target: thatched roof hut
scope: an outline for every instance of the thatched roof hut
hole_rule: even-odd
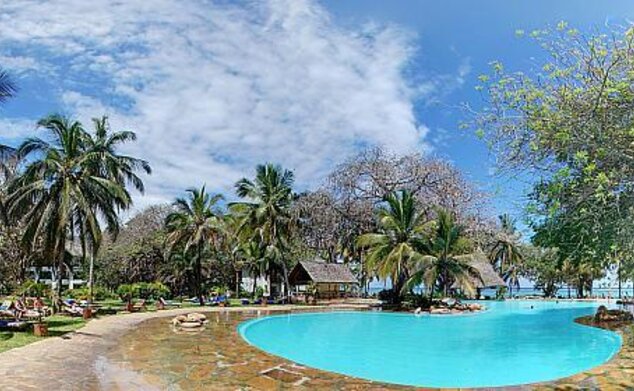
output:
[[[340,284],[357,284],[358,281],[347,266],[343,264],[333,263],[328,263],[318,258],[311,261],[301,261],[294,267],[289,276],[290,283],[294,285],[313,283],[317,284],[321,283]]]
[[[318,258],[310,261],[300,261],[293,269],[289,275],[289,282],[294,288],[296,294],[301,295],[309,293],[321,299],[327,299],[345,296],[353,287],[359,283],[347,266],[343,264],[332,263],[328,263]],[[311,285],[315,289],[311,292],[309,288]]]
[[[473,267],[478,270],[481,278],[479,279],[474,279],[473,283],[475,288],[495,288],[506,285],[504,281],[494,269],[487,256],[483,252],[478,250],[474,254],[469,263]]]

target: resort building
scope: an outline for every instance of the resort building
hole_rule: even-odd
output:
[[[57,267],[43,266],[45,267],[32,267],[28,269],[29,276],[32,280],[49,285],[52,289],[56,289],[57,279]],[[84,285],[87,283],[84,279],[78,278],[78,275],[81,274],[81,266],[64,267],[64,274],[62,277],[62,288],[74,289]]]
[[[294,296],[298,296],[299,300],[307,295],[314,295],[315,298],[322,299],[328,299],[344,297],[355,290],[358,285],[358,281],[346,265],[338,263],[326,263],[323,259],[317,258],[311,261],[302,261],[298,262],[289,275],[289,282],[293,291]]]

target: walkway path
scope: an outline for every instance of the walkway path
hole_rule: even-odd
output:
[[[51,337],[25,346],[0,353],[0,389],[5,391],[12,390],[20,391],[27,390],[98,390],[100,382],[94,369],[99,357],[110,347],[115,346],[119,337],[139,323],[152,318],[167,317],[198,311],[196,307],[187,308],[129,314],[104,317],[90,321],[85,327],[61,337]],[[206,307],[199,310],[206,312],[235,311],[245,311],[247,307],[212,308]],[[292,310],[297,306],[267,306],[266,311]]]

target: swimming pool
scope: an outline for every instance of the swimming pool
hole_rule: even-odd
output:
[[[416,386],[439,387],[484,387],[507,386],[547,381],[569,376],[602,364],[611,358],[621,347],[621,337],[616,333],[573,323],[574,318],[594,313],[597,303],[505,301],[485,303],[490,310],[478,314],[451,316],[417,316],[406,314],[379,312],[333,312],[275,315],[244,322],[238,326],[239,333],[247,342],[267,352],[307,366],[351,376],[383,382]]]

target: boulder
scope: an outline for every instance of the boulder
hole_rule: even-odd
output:
[[[187,320],[190,321],[194,321],[203,322],[207,320],[206,316],[204,314],[198,313],[191,313],[187,315]]]
[[[597,310],[594,318],[595,322],[617,322],[634,321],[634,315],[628,311],[616,310],[609,310],[602,304]]]

